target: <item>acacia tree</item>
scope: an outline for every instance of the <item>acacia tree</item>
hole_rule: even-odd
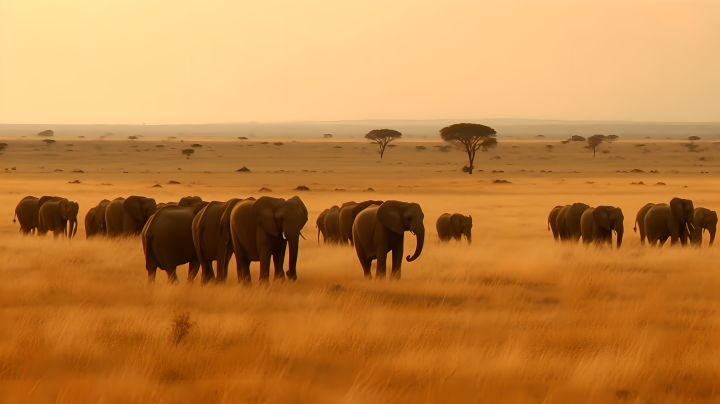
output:
[[[453,145],[458,149],[467,153],[469,161],[469,168],[468,173],[472,174],[474,160],[477,151],[482,149],[483,153],[489,150],[488,149],[497,145],[496,132],[494,129],[484,125],[469,123],[461,123],[451,125],[440,130],[440,135],[443,140]]]
[[[398,131],[390,129],[375,129],[366,134],[365,138],[373,141],[379,145],[380,149],[381,158],[383,157],[385,149],[389,143],[397,139],[401,138],[402,134]]]
[[[593,150],[593,157],[595,157],[597,147],[604,143],[611,143],[619,138],[617,135],[607,135],[595,134],[587,139],[587,145],[586,147]]]

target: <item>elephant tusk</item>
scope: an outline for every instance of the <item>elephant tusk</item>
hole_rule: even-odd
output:
[[[299,235],[300,233],[300,237],[304,238],[303,239],[303,240],[307,240],[306,239],[302,234],[300,231]]]
[[[285,235],[284,230],[281,235],[283,240],[287,240],[286,236]]]

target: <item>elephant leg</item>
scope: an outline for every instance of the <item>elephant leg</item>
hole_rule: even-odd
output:
[[[225,257],[221,259],[223,259],[224,266],[222,270],[222,275],[221,277],[220,261],[218,261],[218,269],[217,282],[225,282],[227,279],[230,260],[231,260],[233,252],[232,250],[229,250],[225,252]]]
[[[659,238],[658,241],[659,247],[662,247],[667,241],[668,237],[666,235],[665,237]],[[671,240],[671,244],[672,246],[672,242]]]
[[[147,265],[146,270],[147,268],[148,276],[148,284],[150,285],[155,283],[156,272],[157,270],[157,266],[149,265]]]
[[[391,273],[392,279],[399,280],[401,277],[401,269],[403,258],[404,250],[404,246],[402,242],[399,245],[392,249],[392,271]]]
[[[211,281],[215,278],[215,274],[212,265],[213,260],[204,260],[200,262],[201,268],[201,284],[205,284]]]
[[[176,284],[178,283],[178,279],[176,271],[177,269],[178,268],[174,267],[169,270],[166,270],[166,271],[168,278],[168,283],[172,284]]]
[[[274,272],[273,281],[284,281],[285,275],[283,268],[284,260],[287,247],[287,242],[282,242],[273,248],[273,255]]]
[[[237,272],[238,276],[238,282],[241,284],[249,285],[253,282],[251,281],[250,266],[250,261],[242,248],[240,248],[235,250]]]
[[[376,275],[376,279],[384,279],[386,276],[386,264],[388,251],[387,247],[383,246],[378,248],[376,260],[377,260]]]
[[[193,283],[199,271],[200,267],[200,263],[198,259],[194,259],[189,262],[189,264],[188,283]]]
[[[355,243],[355,249],[364,273],[365,278],[372,279],[371,268],[372,260],[367,258],[365,253],[362,248],[362,247],[359,243]]]

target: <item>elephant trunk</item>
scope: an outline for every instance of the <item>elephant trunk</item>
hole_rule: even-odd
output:
[[[414,232],[416,236],[416,242],[417,242],[415,251],[413,255],[411,256],[407,256],[406,259],[409,262],[411,262],[418,258],[422,251],[424,243],[425,233],[424,228],[422,229]]]
[[[76,221],[71,219],[71,220],[68,221],[67,230],[67,236],[68,238],[72,238],[77,230],[77,223]]]
[[[707,228],[710,235],[709,246],[712,246],[715,238],[716,232],[716,228],[715,226]]]
[[[468,244],[471,244],[472,242],[472,236],[470,235],[468,235],[466,236]]]
[[[299,234],[287,237],[288,241],[289,253],[289,268],[287,272],[288,278],[293,281],[297,279],[297,264],[299,249]]]

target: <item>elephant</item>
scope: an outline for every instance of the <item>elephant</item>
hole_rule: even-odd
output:
[[[157,210],[157,205],[154,199],[140,196],[131,196],[126,199],[121,197],[109,202],[106,209],[105,214],[107,229],[107,235],[111,237],[138,235],[142,232],[143,228],[149,219]]]
[[[423,222],[424,214],[419,204],[390,200],[378,205],[371,205],[360,211],[355,218],[353,226],[353,235],[356,251],[366,278],[371,279],[371,268],[372,260],[377,260],[376,278],[381,279],[386,276],[386,261],[388,252],[392,251],[392,278],[400,280],[401,276],[401,269],[404,244],[404,232],[409,231],[415,235],[417,242],[414,254],[405,258],[409,262],[416,260],[422,252],[425,235],[425,230]]]
[[[16,207],[13,222],[19,221],[20,225],[20,232],[26,234],[37,233],[39,230],[38,226],[39,224],[39,204],[38,206],[39,198],[32,196],[27,196],[20,201]]]
[[[340,223],[340,209],[337,205],[333,205],[326,213],[324,219],[324,239],[326,243],[333,244],[338,244],[341,242]]]
[[[320,235],[322,234],[324,243],[327,243],[327,238],[324,221],[326,215],[329,210],[330,209],[326,209],[321,212],[316,221],[316,228],[318,228],[318,246],[320,243]]]
[[[574,203],[574,204],[563,207],[558,214],[557,223],[558,231],[561,241],[565,241],[578,242],[582,236],[581,225],[581,218],[583,213],[591,207],[583,203]]]
[[[171,205],[167,205],[153,214],[142,229],[141,237],[149,283],[154,283],[156,272],[158,268],[166,271],[170,283],[177,282],[176,268],[180,265],[189,264],[188,282],[192,282],[196,276],[200,266],[197,252],[193,240],[192,224],[196,215],[207,203],[198,204],[193,207],[186,207]]]
[[[648,211],[656,204],[652,203],[648,203],[641,208],[636,215],[635,224],[633,229],[636,233],[639,229],[641,245],[644,245],[646,236],[644,219]]]
[[[51,230],[56,238],[62,233],[69,238],[74,237],[78,228],[77,217],[79,210],[79,203],[62,198],[58,200],[53,199],[43,203],[39,209],[39,226],[42,235]]]
[[[704,230],[708,230],[710,237],[709,244],[710,248],[713,245],[717,227],[718,217],[716,212],[702,207],[694,208],[694,230],[690,235],[691,244],[700,247],[702,244],[702,235]]]
[[[552,209],[548,217],[548,231],[552,230],[553,236],[556,241],[560,241],[560,236],[557,219],[561,211],[564,207],[569,205],[562,206],[558,205]]]
[[[90,209],[87,213],[85,219],[85,224],[86,236],[88,239],[96,236],[102,236],[107,234],[107,228],[105,220],[105,213],[107,206],[110,201],[103,199],[98,205]]]
[[[469,245],[472,241],[472,216],[467,216],[457,213],[454,214],[444,213],[436,220],[436,227],[440,241],[447,242],[453,239],[461,241],[463,234],[466,238]]]
[[[659,242],[660,247],[664,244],[669,237],[671,240],[671,245],[675,245],[679,240],[683,246],[687,245],[688,237],[694,230],[694,208],[692,200],[677,198],[671,200],[669,204],[657,204],[649,209],[644,219],[644,226],[649,245],[654,246]]]
[[[581,228],[583,243],[588,244],[594,243],[612,245],[612,232],[615,231],[617,238],[617,248],[621,248],[624,231],[624,217],[621,209],[613,206],[599,206],[585,210],[581,217]]]
[[[354,244],[352,234],[353,217],[352,214],[353,209],[357,206],[357,202],[352,201],[341,204],[339,215],[340,231],[340,236],[342,244],[347,244],[349,243],[352,247]]]
[[[217,282],[224,282],[227,277],[227,268],[234,250],[230,233],[230,215],[234,206],[244,199],[234,198],[225,202],[213,201],[204,206],[195,217],[192,223],[192,234],[195,247],[202,270],[202,280],[204,284],[214,278],[212,261],[217,261]]]
[[[297,280],[297,262],[299,251],[299,238],[303,237],[301,231],[308,219],[308,211],[300,198],[296,196],[287,200],[264,196],[256,200],[247,200],[237,203],[232,210],[230,218],[230,227],[238,274],[238,282],[246,284],[251,284],[250,263],[254,261],[260,261],[260,283],[267,283],[269,279],[270,263],[271,257],[274,264],[274,280],[284,280],[283,264],[286,250],[289,245],[289,268],[286,276],[293,281]]]
[[[186,196],[188,197],[183,197],[177,204],[178,206],[185,207],[193,207],[202,202],[203,202],[202,198],[198,196]]]

